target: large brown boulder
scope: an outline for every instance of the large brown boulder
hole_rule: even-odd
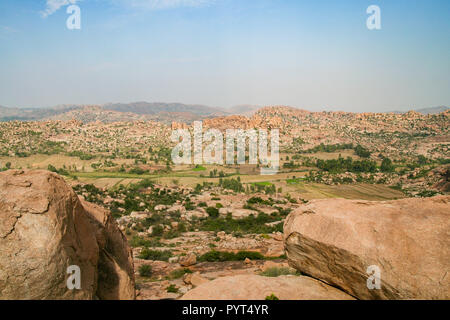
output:
[[[238,276],[222,277],[202,284],[184,295],[181,300],[265,300],[265,298],[273,294],[281,300],[353,300],[354,298],[347,294],[320,281],[308,277],[300,276],[265,277],[256,275],[236,275]]]
[[[450,299],[450,195],[424,199],[418,198],[379,202],[337,199],[319,200],[312,201],[289,215],[285,223],[284,232],[286,252],[290,265],[306,274],[335,286],[360,299]],[[368,270],[369,266],[377,266],[380,272],[381,289],[369,289],[367,283],[369,277]]]
[[[45,171],[28,171],[10,170],[0,174],[0,299],[135,299],[133,265],[131,251],[110,213],[94,205],[79,200],[77,196],[59,175]],[[67,286],[67,268],[73,265],[79,266],[81,273],[81,289],[69,290]]]

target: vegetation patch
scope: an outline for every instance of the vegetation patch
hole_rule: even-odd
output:
[[[151,277],[153,272],[152,267],[150,265],[144,264],[140,266],[138,270],[140,276],[145,277]]]
[[[146,248],[144,248],[141,252],[139,256],[140,259],[156,261],[164,261],[168,262],[169,258],[173,256],[172,252],[168,250],[162,251],[157,250],[153,250]]]
[[[236,253],[231,252],[221,251],[212,250],[204,254],[198,258],[199,261],[204,262],[214,262],[237,261],[243,261],[247,258],[251,260],[263,260],[266,258],[258,252],[246,251],[240,251]]]

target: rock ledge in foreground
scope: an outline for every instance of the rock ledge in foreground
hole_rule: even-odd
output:
[[[303,273],[331,284],[360,299],[450,299],[450,196],[438,196],[424,199],[418,198],[379,202],[340,199],[314,200],[291,213],[286,220],[284,227],[285,248],[290,265]],[[371,290],[367,289],[367,268],[374,265],[381,269],[381,290]]]

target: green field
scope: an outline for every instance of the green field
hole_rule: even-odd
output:
[[[216,184],[220,181],[218,177],[211,178],[209,174],[211,170],[223,171],[228,178],[239,176],[242,184],[264,187],[274,185],[277,189],[281,188],[283,193],[287,193],[305,199],[338,198],[376,200],[396,199],[406,197],[401,191],[395,190],[385,185],[360,183],[354,184],[328,185],[303,181],[307,169],[287,172],[282,171],[275,175],[269,176],[263,176],[259,174],[259,169],[254,166],[247,165],[239,166],[196,166],[190,165],[174,166],[171,171],[163,173],[157,173],[153,171],[142,174],[136,174],[114,170],[109,171],[92,169],[91,164],[100,161],[99,159],[81,160],[77,157],[73,157],[62,155],[34,155],[26,158],[0,157],[0,163],[11,162],[13,168],[32,169],[46,169],[50,164],[58,168],[66,167],[71,175],[66,179],[74,183],[79,182],[92,184],[104,188],[114,188],[120,185],[128,185],[144,179],[148,179],[156,183],[164,185],[177,185],[189,187],[194,187],[205,182]],[[115,159],[114,163],[133,166],[133,161],[128,159]],[[334,157],[337,155],[330,153],[316,154],[307,156]],[[348,155],[342,152],[343,157]],[[76,167],[76,171],[70,169]]]

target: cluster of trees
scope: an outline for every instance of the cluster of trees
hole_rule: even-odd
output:
[[[69,156],[77,157],[81,160],[91,160],[95,158],[95,156],[90,154],[85,153],[81,151],[73,151],[66,154]]]
[[[369,158],[371,154],[371,152],[367,149],[360,145],[358,143],[355,147],[353,143],[343,144],[326,145],[322,143],[320,145],[316,146],[305,151],[302,152],[304,153],[308,153],[325,152],[330,153],[342,150],[351,150],[353,149],[358,156],[364,158]]]
[[[258,192],[263,192],[266,194],[275,194],[277,190],[276,191],[276,187],[274,184],[270,184],[260,183],[261,184],[255,183],[250,186],[251,191],[253,192],[257,191]]]
[[[386,172],[391,172],[395,170],[395,166],[393,164],[392,160],[388,158],[384,158],[382,162],[381,167],[380,166],[381,171]]]
[[[65,169],[63,168],[58,169],[52,165],[50,163],[48,166],[48,171],[54,172],[61,175],[68,176],[71,174]]]
[[[304,152],[304,153],[308,153],[325,152],[330,153],[342,150],[345,150],[354,149],[354,145],[352,143],[348,144],[342,144],[326,145],[322,143],[320,145],[316,146],[305,151]]]
[[[135,167],[131,169],[130,168],[129,173],[132,174],[142,175],[148,173],[150,172],[147,170],[145,170],[139,167]]]
[[[338,159],[324,160],[318,159],[316,163],[317,168],[332,173],[353,172],[357,173],[366,172],[372,173],[376,171],[377,166],[375,161],[367,160],[355,161],[350,157],[345,158],[339,157]]]
[[[198,229],[205,231],[216,231],[214,232],[224,231],[228,233],[259,233],[259,234],[264,233],[283,232],[283,223],[276,224],[275,226],[269,226],[268,223],[279,221],[284,217],[280,214],[276,214],[268,215],[263,213],[259,213],[258,216],[251,215],[245,218],[239,219],[233,219],[231,213],[225,218],[217,217],[219,218],[210,218],[199,221]]]
[[[371,154],[371,152],[367,149],[361,146],[362,145],[358,145],[354,148],[355,154],[362,158],[369,158]]]
[[[200,256],[198,260],[201,262],[207,261],[210,262],[214,262],[237,261],[243,261],[247,258],[253,260],[263,260],[266,258],[262,254],[258,252],[246,251],[240,251],[236,253],[233,252],[219,251],[212,250]]]
[[[240,177],[236,178],[238,179],[230,178],[232,179],[222,179],[222,177],[219,181],[219,186],[220,186],[225,189],[229,189],[234,191],[235,192],[244,192],[245,190],[240,180]]]
[[[219,173],[216,168],[209,172],[210,179],[211,178],[221,177],[221,178],[225,177],[225,173],[221,170]]]

